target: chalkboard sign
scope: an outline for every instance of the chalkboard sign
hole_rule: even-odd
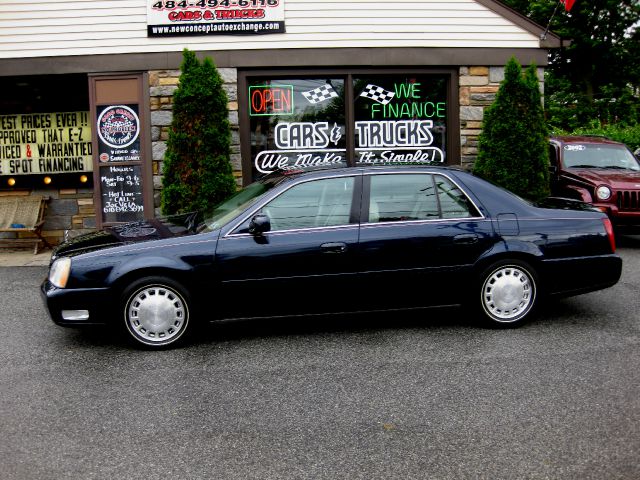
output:
[[[100,189],[102,202],[102,223],[125,222],[144,220],[143,184],[140,165],[113,165],[100,167]]]

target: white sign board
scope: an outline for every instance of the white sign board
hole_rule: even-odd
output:
[[[284,0],[147,0],[147,24],[149,37],[159,37],[191,35],[247,35],[285,33],[284,14]]]

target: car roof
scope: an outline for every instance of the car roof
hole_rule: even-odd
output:
[[[351,167],[331,166],[279,171],[269,174],[269,176],[276,176],[284,179],[288,178],[295,179],[303,177],[308,178],[328,176],[339,176],[352,174],[371,173],[393,173],[404,172],[427,171],[447,171],[464,172],[463,168],[456,166],[432,165],[388,165],[386,166],[361,166]]]
[[[563,136],[554,136],[550,137],[550,141],[555,141],[559,143],[570,144],[575,143],[586,144],[601,144],[622,145],[622,143],[613,140],[604,136],[592,135],[565,135]]]

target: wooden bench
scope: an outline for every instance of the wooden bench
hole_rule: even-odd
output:
[[[41,234],[42,227],[44,223],[44,214],[49,197],[43,196],[0,196],[0,232],[12,232],[18,235],[25,232],[35,235],[36,238],[0,238],[0,246],[9,247],[35,243],[34,250],[34,254],[37,254],[41,243],[46,247],[52,247]]]

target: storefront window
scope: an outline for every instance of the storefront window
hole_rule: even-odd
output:
[[[338,78],[273,79],[253,78],[249,81],[248,92],[252,170],[253,179],[276,170],[303,168],[327,164],[346,167],[346,154],[344,79]]]
[[[393,73],[333,71],[326,74],[312,73],[307,77],[290,75],[272,76],[264,74],[246,75],[245,98],[249,124],[249,145],[244,144],[243,156],[250,152],[251,168],[245,165],[245,179],[252,181],[275,170],[299,169],[317,166],[341,166],[405,164],[448,164],[458,154],[457,149],[452,146],[456,136],[450,125],[453,105],[449,105],[451,93],[451,72]]]
[[[443,75],[374,75],[374,76],[354,76],[355,134],[355,164],[369,164],[444,163],[446,156],[447,77]]]

